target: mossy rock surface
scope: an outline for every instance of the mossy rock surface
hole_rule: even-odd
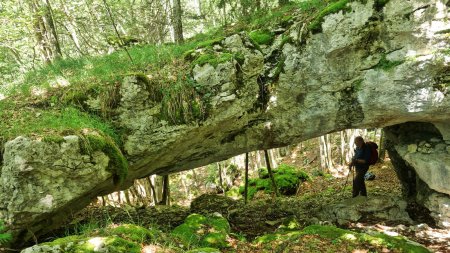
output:
[[[309,180],[309,175],[305,172],[299,169],[285,164],[281,164],[278,168],[272,170],[276,184],[280,193],[287,196],[295,194],[301,182]],[[253,199],[253,198],[258,191],[263,191],[270,194],[274,193],[272,181],[270,180],[268,170],[265,168],[261,168],[259,171],[259,178],[249,180],[248,197],[249,199]],[[240,194],[244,194],[244,186],[241,186],[239,190]]]
[[[230,247],[227,239],[231,229],[227,220],[219,215],[204,216],[199,214],[191,214],[186,219],[184,223],[174,229],[171,234],[186,248],[204,247],[223,248]]]
[[[61,238],[49,243],[44,243],[40,245],[29,248],[24,251],[26,253],[30,252],[34,252],[75,253],[108,252],[115,253],[123,252],[134,253],[141,253],[141,248],[139,244],[134,242],[129,241],[117,236],[97,237],[69,236],[67,237]]]
[[[278,252],[288,252],[292,251],[305,252],[348,252],[361,251],[378,252],[427,253],[431,251],[417,243],[409,241],[402,237],[398,236],[394,237],[379,233],[368,234],[364,233],[360,233],[331,226],[311,225],[302,230],[292,231],[288,231],[264,235],[255,239],[254,242],[259,245],[264,249],[272,249]]]
[[[191,202],[190,209],[191,213],[208,214],[219,213],[225,217],[227,216],[228,210],[232,209],[240,203],[240,202],[234,200],[228,197],[223,196],[214,194],[203,194],[195,199]]]

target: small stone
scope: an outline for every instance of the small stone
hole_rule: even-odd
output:
[[[419,143],[419,147],[421,147],[425,145],[426,143],[426,141],[422,141]]]
[[[431,146],[431,144],[427,143],[426,142],[425,147],[430,148]]]
[[[431,138],[429,141],[433,143],[437,143],[443,141],[441,139],[434,137],[435,138]]]

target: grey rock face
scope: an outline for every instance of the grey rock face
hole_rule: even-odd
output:
[[[396,198],[389,198],[384,196],[366,197],[359,196],[359,197],[347,200],[340,203],[329,206],[325,209],[320,211],[318,215],[319,220],[326,221],[342,225],[359,221],[363,218],[367,218],[369,217],[381,219],[387,221],[392,221],[403,222],[407,224],[412,223],[412,221],[405,210],[407,205],[406,201],[402,200],[400,197]]]
[[[20,137],[6,143],[0,180],[0,218],[10,225],[14,232],[14,228],[21,228],[35,224],[43,231],[48,231],[59,226],[62,218],[54,213],[57,209],[63,212],[69,212],[72,208],[78,211],[79,205],[72,202],[82,196],[90,195],[90,191],[95,189],[99,182],[111,180],[111,173],[107,171],[109,159],[103,152],[95,152],[90,155],[83,155],[80,151],[80,139],[76,136],[66,136],[61,143],[49,142]],[[81,207],[90,201],[80,201]],[[69,213],[61,213],[64,217]]]
[[[445,149],[446,145],[439,130],[431,124],[427,123],[407,123],[397,126],[393,126],[386,129],[389,154],[396,168],[397,173],[404,184],[405,194],[414,199],[431,211],[431,215],[439,226],[449,228],[450,226],[450,189],[449,185],[450,171],[450,155]],[[416,144],[410,144],[418,139],[420,140],[418,146],[417,152],[412,152],[411,146]],[[430,142],[424,141],[431,136],[433,141]]]
[[[279,48],[268,47],[261,52],[252,44],[247,35],[241,33],[228,37],[213,48],[222,52],[241,53],[242,63],[235,59],[225,62],[194,67],[191,76],[196,83],[207,88],[210,96],[208,117],[199,122],[173,125],[157,117],[162,105],[152,103],[144,83],[136,77],[125,77],[120,90],[121,100],[115,114],[114,124],[125,131],[123,150],[130,164],[129,172],[124,187],[135,179],[150,174],[165,174],[194,168],[250,151],[279,147],[347,128],[384,127],[412,121],[434,122],[447,146],[450,142],[450,116],[449,77],[448,32],[450,25],[448,7],[442,0],[390,0],[382,10],[374,9],[374,0],[368,0],[365,4],[355,1],[350,2],[352,12],[340,12],[326,16],[322,25],[323,32],[315,34],[306,31],[307,24],[297,22],[283,34],[289,37],[288,43],[281,43],[281,37],[275,38]],[[113,192],[116,188],[106,170],[108,158],[102,153],[84,157],[70,138],[59,144],[42,142],[19,137],[5,145],[1,170],[0,219],[5,219],[15,232],[42,233],[57,225],[66,216],[65,211],[82,209],[95,195]],[[418,145],[415,153],[407,152],[408,148],[398,147],[402,157],[419,169],[417,173],[434,191],[449,194],[448,175],[431,173],[432,166],[439,166],[440,171],[448,171],[449,161],[441,159],[442,149],[435,149],[434,143],[427,138],[428,146],[419,147],[419,143],[407,143]],[[88,104],[95,108],[99,105],[93,97]],[[45,222],[50,217],[59,217],[51,219],[49,227]]]

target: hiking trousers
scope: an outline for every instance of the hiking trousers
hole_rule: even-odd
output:
[[[353,182],[353,197],[357,197],[359,195],[363,196],[367,196],[366,186],[365,185],[365,181],[364,177],[369,168],[368,167],[356,168],[355,169],[356,174]]]

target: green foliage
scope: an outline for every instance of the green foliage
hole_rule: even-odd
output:
[[[324,17],[330,14],[336,13],[342,10],[349,10],[347,6],[346,8],[348,2],[350,2],[350,0],[339,0],[338,2],[332,3],[319,12],[319,13],[311,22],[308,26],[308,29],[314,33],[320,32],[322,28],[321,27],[322,22],[324,21]]]
[[[184,246],[188,248],[195,247],[203,247],[224,248],[229,246],[227,240],[228,233],[230,233],[230,227],[227,220],[222,217],[212,216],[205,216],[197,214],[190,214],[186,219],[184,223],[177,227],[172,231],[172,235],[180,241]]]
[[[267,45],[272,43],[274,39],[275,34],[272,32],[266,29],[258,29],[260,30],[256,30],[249,33],[249,37],[255,42],[260,45]]]
[[[10,241],[11,239],[12,241],[12,237],[11,234],[7,233],[4,233],[5,228],[4,223],[1,219],[0,222],[0,245],[1,245]]]

